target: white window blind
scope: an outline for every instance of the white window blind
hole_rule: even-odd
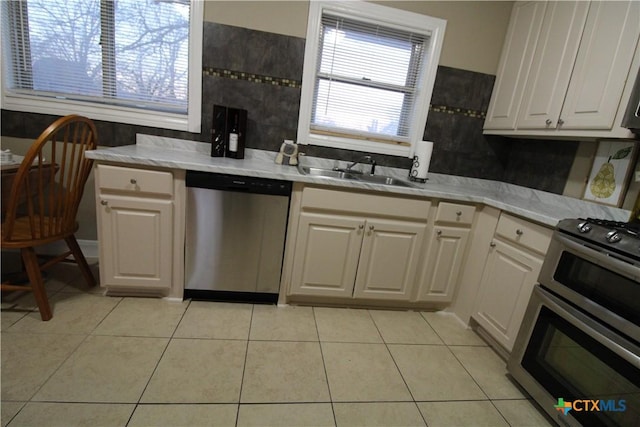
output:
[[[426,123],[446,25],[444,20],[395,8],[362,1],[341,2],[315,0],[310,2],[307,28],[297,143],[373,153],[412,157],[415,142],[422,140]]]
[[[311,124],[312,132],[344,134],[359,138],[408,144],[412,115],[416,98],[417,84],[423,63],[425,43],[429,36],[391,27],[325,13],[322,17],[319,36],[320,42],[317,59],[316,84]]]
[[[83,101],[88,103],[186,115],[189,107],[189,63],[191,2],[187,0],[16,0],[5,2],[2,8],[4,81],[4,94],[46,99]]]

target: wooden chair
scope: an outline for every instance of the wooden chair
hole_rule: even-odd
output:
[[[11,190],[1,230],[1,249],[20,249],[21,255],[28,278],[29,283],[22,285],[3,282],[0,286],[0,290],[28,290],[33,292],[43,321],[51,319],[52,313],[45,290],[41,271],[73,255],[89,287],[95,286],[96,282],[74,235],[78,228],[76,216],[86,181],[91,170],[92,161],[84,156],[84,151],[95,149],[97,145],[97,133],[94,123],[89,119],[76,115],[69,115],[56,120],[34,142],[17,170]],[[69,249],[63,254],[50,258],[40,266],[34,247],[47,244],[64,239]]]

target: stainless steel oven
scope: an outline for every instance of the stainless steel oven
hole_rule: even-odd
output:
[[[590,220],[563,220],[558,224],[539,277],[540,284],[535,287],[508,364],[509,372],[559,425],[583,426],[639,426],[640,422],[640,242],[637,231],[625,224]]]

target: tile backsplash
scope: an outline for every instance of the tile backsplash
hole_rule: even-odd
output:
[[[296,139],[302,75],[305,40],[301,38],[264,32],[214,23],[204,22],[202,80],[203,78],[202,132],[198,134],[100,121],[96,121],[101,146],[116,146],[134,144],[136,132],[199,141],[210,141],[213,105],[217,104],[248,110],[247,135],[247,148],[277,151],[283,139]],[[522,140],[482,135],[482,127],[495,77],[490,75],[441,66],[437,73],[424,139],[435,141],[430,171],[440,173],[504,181],[554,193],[562,193],[578,146],[577,142],[561,141]],[[1,132],[4,137],[36,138],[57,116],[15,112],[2,109]],[[305,146],[303,151],[314,156],[351,160],[362,155],[358,152],[310,146]],[[376,155],[379,164],[410,169],[411,161],[406,158]]]

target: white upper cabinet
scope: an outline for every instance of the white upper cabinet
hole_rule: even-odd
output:
[[[640,1],[589,2],[560,2],[517,2],[514,7],[484,128],[486,133],[508,135],[562,137],[632,137],[631,133],[619,125],[640,62],[636,56],[640,31]]]
[[[629,73],[640,30],[640,2],[614,2],[592,2],[571,80],[567,92],[561,118],[565,122],[559,125],[565,129],[609,129],[613,128],[616,111],[620,103],[627,76],[635,77]]]
[[[537,40],[541,29],[546,3],[542,2],[519,2],[514,4],[498,70],[498,75],[494,85],[485,123],[485,129],[514,129],[525,83],[530,69]]]
[[[556,126],[562,109],[564,94],[569,83],[574,62],[580,43],[580,37],[586,21],[589,3],[585,2],[552,2],[547,5],[544,17],[542,29],[539,36],[531,67],[530,75],[525,86],[517,127],[528,129],[542,129]]]

